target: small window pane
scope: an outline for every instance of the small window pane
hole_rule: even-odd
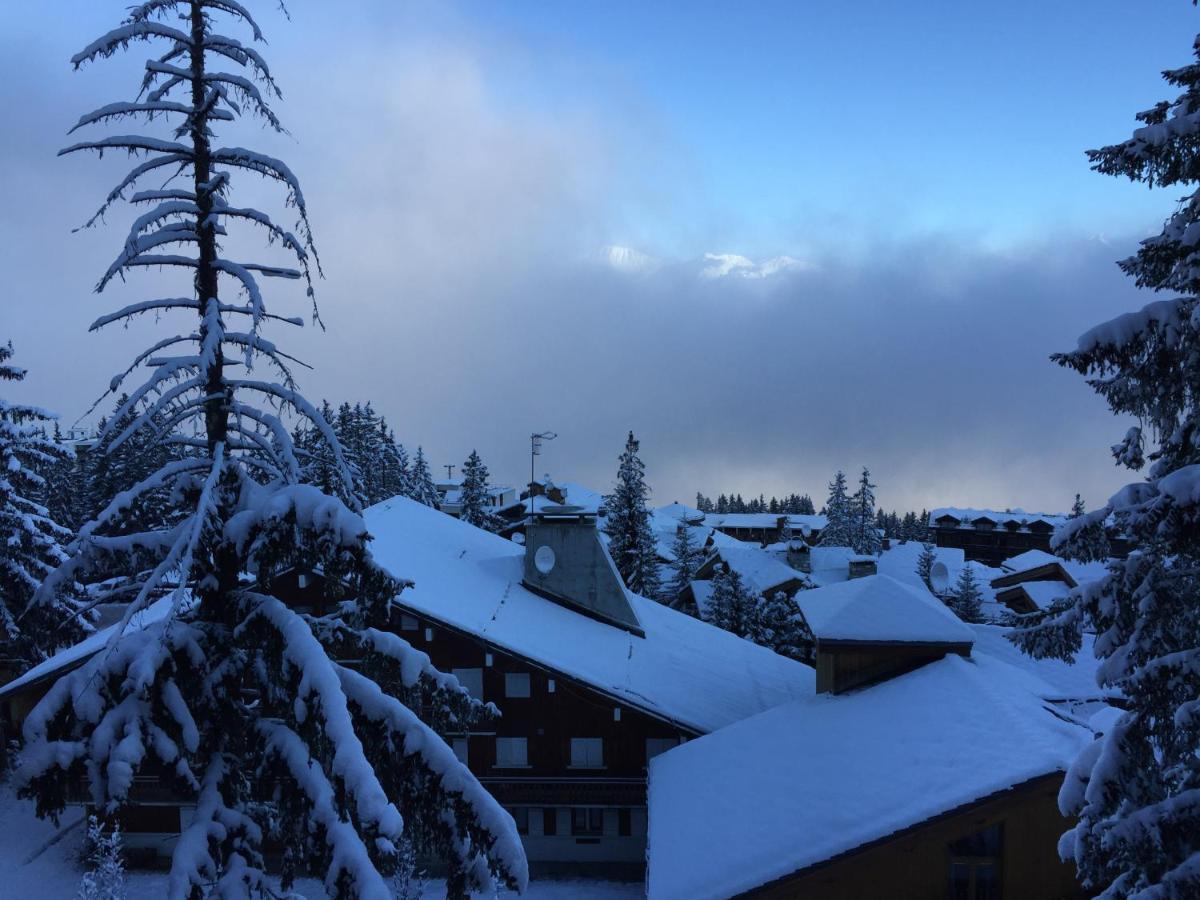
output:
[[[505,673],[505,696],[511,698],[527,698],[531,696],[530,675],[527,673]]]
[[[483,700],[483,670],[479,668],[453,668],[452,673],[473,698]]]
[[[572,738],[570,746],[570,766],[578,768],[599,768],[603,766],[603,738]]]
[[[553,836],[557,834],[557,808],[543,808],[543,834],[549,836]]]
[[[468,764],[468,742],[467,738],[454,738],[452,742],[452,748],[455,755],[464,765]]]
[[[400,617],[400,629],[403,631],[416,631],[419,627],[419,623],[416,617],[402,613]]]
[[[632,811],[627,808],[618,809],[618,836],[630,836],[632,833]]]
[[[527,767],[527,739],[523,737],[497,737],[496,742],[496,767]]]
[[[578,836],[600,836],[603,832],[603,809],[595,808],[572,808],[572,834]]]

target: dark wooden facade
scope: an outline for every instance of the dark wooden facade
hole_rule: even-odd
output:
[[[488,644],[484,640],[408,610],[399,634],[428,655],[439,669],[456,674],[480,699],[497,704],[503,715],[484,731],[445,736],[492,795],[514,815],[522,834],[533,874],[588,874],[622,878],[641,878],[646,864],[646,779],[648,758],[699,734],[693,730],[642,711],[589,685]],[[525,764],[506,764],[500,744],[510,738],[525,740]],[[578,759],[581,749],[591,756]]]
[[[934,521],[931,526],[937,546],[962,549],[966,559],[978,561],[997,568],[1006,559],[1032,549],[1037,549],[1050,552],[1050,541],[1055,526],[1041,520],[1035,520],[1026,525],[1016,520],[998,522],[984,516],[971,523],[964,523],[952,516],[943,516]]]
[[[889,642],[869,641],[828,640],[818,639],[816,643],[816,692],[837,694],[900,675],[942,658],[951,652],[969,658],[972,644],[968,643]]]
[[[1073,866],[1058,859],[1057,838],[1072,824],[1057,811],[1057,796],[1063,773],[1050,773],[891,835],[748,892],[741,896],[774,900],[843,900],[847,898],[888,898],[892,900],[936,900],[959,897],[1016,900],[1070,900],[1087,896],[1075,880]]]

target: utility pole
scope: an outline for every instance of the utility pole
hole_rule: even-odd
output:
[[[535,472],[535,458],[540,455],[543,441],[554,440],[558,435],[550,430],[542,433],[537,433],[531,434],[531,469],[529,503],[529,512],[532,513],[533,507],[533,486],[536,477]]]
[[[452,479],[452,472],[456,465],[450,464],[445,464],[444,466],[447,470],[447,479],[448,481]]]

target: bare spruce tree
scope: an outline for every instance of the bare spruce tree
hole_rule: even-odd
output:
[[[45,581],[34,602],[49,602],[72,581],[88,582],[94,573],[120,571],[120,579],[95,588],[97,597],[127,603],[123,621],[102,652],[58,682],[25,722],[27,750],[18,782],[43,815],[57,815],[74,784],[85,784],[89,802],[107,815],[127,804],[135,776],[153,776],[196,806],[174,849],[168,895],[174,898],[265,896],[272,890],[263,866],[266,851],[282,853],[284,888],[300,871],[323,875],[330,896],[385,898],[407,840],[441,854],[449,863],[448,894],[526,881],[526,862],[511,819],[456,759],[434,727],[462,727],[481,712],[457,683],[391,631],[394,598],[406,584],[375,564],[344,459],[326,420],[297,391],[289,366],[295,361],[263,334],[267,324],[302,324],[268,310],[261,279],[300,281],[310,298],[317,261],[300,183],[282,160],[217,140],[216,131],[249,115],[282,132],[270,102],[280,96],[266,62],[255,47],[217,29],[223,21],[262,41],[260,28],[239,0],[150,0],[72,59],[76,69],[140,43],[158,44],[134,101],[112,103],[82,117],[76,128],[133,120],[168,136],[126,132],[75,144],[61,152],[125,152],[138,161],[109,194],[91,224],[123,198],[143,208],[96,290],[150,268],[183,274],[187,285],[179,294],[134,303],[97,319],[93,331],[145,314],[176,324],[111,382],[113,392],[144,365],[150,374],[135,388],[105,439],[110,449],[147,431],[186,450],[110,502],[67,548],[68,560]],[[307,421],[325,440],[349,504],[302,480],[284,416]],[[280,571],[323,571],[329,614],[319,617],[293,610],[272,592]],[[233,202],[234,181],[255,175],[281,187],[298,223],[289,231],[267,213]],[[249,261],[231,254],[256,230],[292,260],[287,265]],[[165,523],[147,529],[122,514],[152,494],[170,501]],[[170,609],[166,617],[139,631],[126,629],[132,616],[154,601]]]

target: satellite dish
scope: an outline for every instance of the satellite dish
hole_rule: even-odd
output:
[[[534,563],[535,567],[541,574],[546,575],[552,571],[556,563],[556,556],[552,548],[545,544],[537,549],[534,558]]]
[[[930,571],[930,584],[934,592],[940,594],[944,593],[950,588],[950,577],[947,565],[943,562],[939,561],[935,561],[932,565]]]

